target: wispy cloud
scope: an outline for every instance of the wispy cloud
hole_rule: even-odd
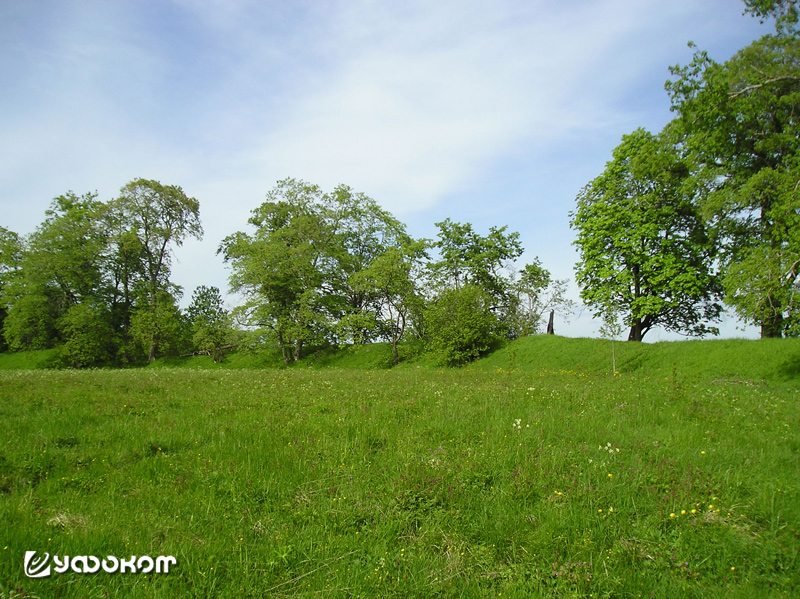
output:
[[[639,125],[657,128],[669,118],[662,86],[668,64],[687,60],[686,41],[733,51],[755,36],[756,24],[739,20],[741,1],[583,0],[561,4],[543,0],[443,0],[439,2],[358,0],[278,2],[254,0],[174,0],[167,2],[44,0],[36,3],[0,3],[0,224],[24,233],[34,229],[51,198],[70,189],[81,192],[97,189],[107,200],[128,180],[141,176],[179,185],[200,200],[207,242],[187,247],[176,273],[187,288],[202,283],[224,287],[225,272],[214,252],[221,237],[245,227],[246,217],[278,179],[293,175],[329,188],[342,182],[368,194],[405,220],[451,209],[447,201],[482,203],[471,214],[492,219],[477,228],[508,223],[525,234],[526,214],[542,212],[549,226],[539,237],[548,241],[553,257],[535,251],[562,278],[571,268],[567,215],[578,187],[599,171],[622,134]]]

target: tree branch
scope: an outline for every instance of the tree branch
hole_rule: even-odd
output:
[[[736,92],[728,94],[730,98],[734,99],[740,96],[774,83],[786,81],[800,82],[800,77],[787,75],[768,79],[760,83],[750,85]]]

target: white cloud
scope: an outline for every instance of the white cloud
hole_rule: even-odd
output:
[[[277,130],[265,131],[264,147],[257,159],[271,171],[299,176],[327,186],[344,181],[375,196],[390,209],[400,214],[428,207],[443,196],[468,186],[496,156],[521,141],[534,139],[541,145],[570,130],[593,127],[607,118],[602,101],[595,104],[569,96],[584,84],[588,72],[635,23],[614,13],[613,5],[580,18],[564,13],[535,18],[516,7],[491,8],[485,3],[389,5],[365,2],[338,15],[332,26],[332,38],[322,42],[338,59],[328,78],[284,113]],[[617,73],[611,83],[636,74]]]
[[[278,179],[293,175],[329,189],[342,182],[368,194],[405,220],[437,211],[464,210],[469,202],[481,202],[472,213],[491,222],[474,222],[479,230],[508,223],[518,230],[547,228],[546,238],[561,236],[563,244],[550,244],[551,257],[535,250],[558,277],[568,276],[572,263],[566,214],[586,174],[602,167],[622,134],[639,125],[657,128],[670,117],[662,86],[669,65],[686,59],[685,42],[694,38],[702,48],[724,39],[735,50],[755,35],[738,21],[740,0],[698,3],[694,0],[578,0],[569,3],[506,1],[389,2],[373,0],[262,2],[255,0],[174,0],[170,3],[62,1],[40,10],[31,3],[0,6],[0,78],[8,84],[0,99],[0,224],[24,233],[34,229],[52,197],[71,189],[79,193],[97,189],[104,200],[113,197],[126,181],[141,176],[179,185],[201,202],[207,242],[182,248],[175,274],[189,291],[198,283],[226,286],[224,269],[214,252],[221,237],[246,227],[246,217]],[[538,212],[561,215],[544,224],[535,222]],[[512,178],[504,168],[512,160],[517,169]]]

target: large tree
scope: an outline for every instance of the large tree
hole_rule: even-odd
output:
[[[54,199],[42,224],[25,239],[19,259],[19,271],[6,291],[9,313],[5,328],[5,334],[10,346],[15,349],[48,347],[68,339],[71,329],[62,327],[60,319],[73,307],[80,304],[91,304],[99,319],[108,318],[105,309],[108,290],[105,275],[107,237],[102,221],[107,206],[95,198],[96,194],[77,195],[71,192]]]
[[[720,258],[727,301],[745,321],[761,326],[762,337],[778,337],[784,334],[796,334],[800,325],[800,303],[796,298],[800,279],[800,230],[797,219],[800,197],[800,39],[794,30],[784,27],[778,34],[765,36],[739,52],[724,64],[716,63],[704,52],[697,52],[693,61],[685,67],[672,67],[674,79],[667,84],[683,135],[683,143],[698,165],[697,177],[706,183],[709,193],[699,198],[703,213],[717,231],[721,248]],[[752,6],[773,10],[776,6],[786,15],[796,14],[796,2],[751,2]]]
[[[132,181],[122,188],[119,198],[111,203],[114,221],[120,232],[117,241],[117,250],[115,254],[115,274],[117,289],[122,283],[127,294],[131,291],[127,286],[132,282],[126,278],[136,270],[142,273],[136,284],[137,337],[145,346],[150,363],[154,360],[160,344],[168,344],[167,335],[175,329],[174,323],[166,322],[175,314],[174,305],[181,291],[169,281],[173,246],[180,246],[187,237],[202,238],[203,233],[199,215],[199,202],[194,198],[187,196],[180,187],[164,185],[159,182],[140,178]],[[139,261],[139,265],[125,264],[126,260]]]
[[[718,318],[721,308],[716,302],[720,287],[711,271],[715,248],[693,202],[695,191],[689,167],[666,136],[655,136],[641,128],[622,138],[605,170],[582,190],[577,199],[577,208],[571,215],[571,225],[577,234],[576,244],[580,258],[575,270],[582,300],[598,316],[614,309],[619,310],[630,329],[629,340],[641,341],[647,332],[657,325],[679,333],[698,335],[717,332],[706,324]]]
[[[404,227],[370,198],[341,185],[330,194],[323,192],[318,186],[290,178],[281,181],[267,194],[266,201],[253,211],[249,223],[257,229],[253,234],[238,232],[224,239],[219,250],[232,268],[230,283],[233,290],[242,293],[246,299],[243,309],[248,325],[272,329],[286,363],[299,360],[305,344],[335,341],[338,322],[343,318],[376,306],[380,300],[376,294],[353,284],[353,276],[365,268],[388,248],[398,246],[406,237]]]

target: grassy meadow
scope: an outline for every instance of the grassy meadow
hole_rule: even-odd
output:
[[[388,348],[379,345],[312,357],[301,368],[259,368],[235,355],[216,366],[202,356],[131,370],[21,370],[22,357],[0,371],[0,597],[365,597],[521,597],[740,598],[800,596],[800,342],[786,340],[616,344],[617,374],[611,373],[611,347],[608,341],[544,337],[524,338],[463,369],[438,369],[419,357],[386,369]],[[27,550],[62,555],[174,555],[178,561],[168,574],[55,574],[42,580],[25,577],[22,561]]]

